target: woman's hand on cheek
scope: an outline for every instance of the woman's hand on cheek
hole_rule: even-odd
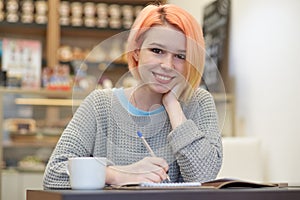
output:
[[[171,89],[169,92],[163,95],[162,102],[164,106],[166,109],[171,105],[174,103],[178,102],[177,97],[172,91]]]
[[[163,96],[162,102],[167,112],[170,119],[171,124],[173,129],[174,129],[187,120],[183,112],[181,105],[178,100],[178,99],[182,93],[185,87],[185,84],[177,84],[175,87]]]
[[[113,184],[120,185],[125,184],[131,182],[131,183],[152,182],[160,182],[166,179],[167,177],[167,172],[169,168],[167,163],[164,159],[156,157],[145,157],[145,158],[135,163],[129,165],[123,166],[111,166],[107,167],[106,179],[106,183],[109,184]]]
[[[185,87],[185,84],[183,83],[179,83],[177,84],[167,93],[163,95],[162,104],[163,102],[163,104],[166,108],[175,103],[177,104],[179,101],[179,99]]]

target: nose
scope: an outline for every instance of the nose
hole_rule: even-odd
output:
[[[161,67],[166,69],[170,68],[174,68],[173,63],[173,55],[169,53],[165,55],[163,59],[162,57],[161,66]]]

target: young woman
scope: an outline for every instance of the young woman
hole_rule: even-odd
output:
[[[138,85],[131,88],[118,88],[93,91],[83,102],[64,131],[48,163],[44,177],[44,187],[48,189],[70,188],[69,177],[66,172],[66,164],[69,157],[106,157],[113,165],[107,166],[106,177],[106,184],[122,184],[128,182],[162,182],[169,178],[171,182],[206,181],[216,178],[222,163],[222,146],[215,105],[212,96],[206,91],[199,88],[204,62],[204,40],[200,26],[192,16],[184,10],[174,5],[149,5],[143,9],[133,25],[128,38],[128,65],[131,73],[138,81]],[[141,132],[155,153],[155,156],[151,156],[139,137],[137,131]]]

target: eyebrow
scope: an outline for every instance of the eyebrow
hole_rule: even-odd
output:
[[[157,46],[163,49],[167,49],[167,47],[159,43],[154,43],[156,42],[148,44],[150,45]],[[180,49],[172,52],[175,53],[175,52],[178,53],[186,53],[186,50],[182,50]]]

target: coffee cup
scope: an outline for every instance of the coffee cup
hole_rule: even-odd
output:
[[[77,157],[73,158],[68,158],[67,171],[68,175],[69,173],[71,188],[74,189],[100,189],[104,188],[105,184],[106,169],[107,161],[105,157]]]

